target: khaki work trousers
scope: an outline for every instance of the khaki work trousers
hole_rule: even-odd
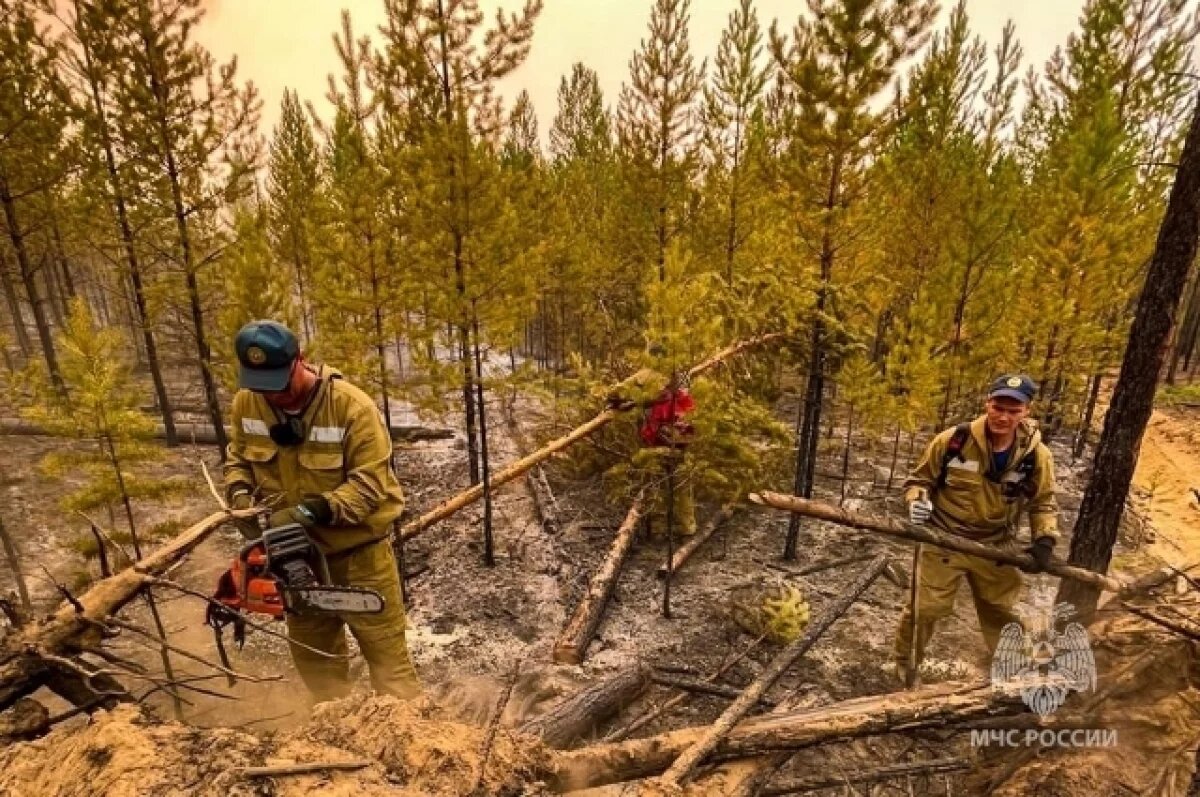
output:
[[[685,454],[681,451],[673,451],[666,447],[647,449],[657,462],[657,466],[651,470],[657,483],[650,489],[646,519],[647,528],[652,535],[657,534],[665,537],[667,532],[667,506],[668,498],[667,467],[673,458],[675,465],[673,495],[673,533],[677,536],[688,536],[694,534],[697,528],[694,491],[689,471],[685,466]]]
[[[371,683],[376,692],[411,699],[421,694],[421,687],[407,649],[405,639],[406,619],[395,556],[389,541],[384,540],[342,556],[332,556],[328,562],[332,585],[349,586],[374,590],[383,597],[385,606],[380,614],[287,616],[289,636],[295,641],[327,653],[345,656],[348,650],[344,627],[349,626],[369,667]],[[304,682],[316,701],[336,699],[350,694],[349,660],[345,658],[327,658],[292,643],[290,647],[293,660]]]
[[[961,581],[965,578],[970,588],[984,638],[990,653],[994,652],[1002,629],[1006,624],[1019,620],[1013,610],[1020,594],[1022,579],[1017,568],[970,555],[947,550],[924,544],[919,561],[919,577],[917,593],[917,621],[916,660],[918,664],[923,660],[925,650],[938,622],[953,613],[956,595]],[[896,662],[907,664],[912,642],[912,607],[906,605],[897,630],[894,649]]]

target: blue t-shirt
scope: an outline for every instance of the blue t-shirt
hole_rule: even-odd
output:
[[[1003,473],[1006,469],[1014,446],[1010,446],[1009,448],[1003,451],[995,451],[992,455],[994,472],[998,474]]]

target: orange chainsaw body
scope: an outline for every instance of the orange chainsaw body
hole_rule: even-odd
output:
[[[219,600],[231,609],[266,615],[276,619],[284,619],[285,608],[276,577],[267,570],[267,558],[263,544],[253,546],[241,556],[234,559],[230,573],[237,593],[232,596],[219,596]]]

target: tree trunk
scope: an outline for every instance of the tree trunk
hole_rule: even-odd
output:
[[[1088,396],[1080,428],[1077,434],[1072,454],[1072,462],[1076,461],[1083,455],[1090,435],[1092,422],[1102,383],[1103,373],[1097,372],[1091,376]]]
[[[651,683],[651,668],[640,662],[622,670],[558,703],[547,712],[524,725],[520,732],[540,737],[547,746],[557,749],[568,749],[577,743],[592,736],[601,724],[635,701]]]
[[[480,334],[478,313],[473,301],[472,306],[472,316],[474,339],[475,384],[478,404],[478,414],[480,438],[481,470],[484,505],[484,564],[488,567],[495,566],[493,526],[493,512],[488,453],[487,425],[480,346]]]
[[[36,278],[36,268],[32,265],[26,245],[26,236],[22,231],[18,220],[15,202],[5,177],[0,174],[0,203],[3,207],[10,240],[17,259],[18,271],[31,307],[48,372],[54,386],[58,393],[66,400],[67,391],[61,375],[49,323],[44,310],[42,297],[38,289]]]
[[[1151,415],[1157,380],[1188,275],[1196,256],[1200,224],[1200,108],[1195,109],[1156,244],[1129,334],[1128,342],[1096,452],[1092,474],[1083,497],[1072,539],[1069,561],[1103,574],[1107,569],[1139,453],[1142,436]],[[1066,582],[1060,585],[1057,601],[1072,603],[1085,619],[1093,616],[1099,591],[1086,585]]]
[[[50,219],[53,238],[61,269],[61,277],[65,295],[67,299],[77,299],[77,291],[74,277],[70,263],[63,241],[57,215],[53,214]]]
[[[31,342],[25,324],[20,303],[12,277],[8,269],[8,264],[2,250],[0,250],[0,285],[2,285],[12,322],[17,343],[22,353],[23,357],[28,358],[32,350]]]
[[[180,172],[176,160],[176,143],[169,128],[160,76],[152,69],[148,76],[153,95],[157,105],[156,120],[160,144],[163,150],[168,181],[171,193],[174,215],[191,314],[192,330],[196,341],[200,373],[205,394],[207,409],[214,430],[221,459],[225,458],[228,444],[217,387],[213,374],[211,349],[208,343],[188,221],[188,213],[184,203]],[[153,32],[147,29],[149,24],[144,6],[139,6],[144,44],[149,64],[157,63],[151,44]]]
[[[641,515],[644,494],[639,494],[635,499],[617,533],[606,559],[593,575],[587,591],[581,600],[571,618],[560,634],[553,648],[553,660],[557,663],[580,665],[599,626],[609,599],[613,592],[622,567],[631,549]]]
[[[713,535],[732,515],[736,508],[736,503],[730,503],[725,505],[696,533],[688,540],[686,544],[675,552],[671,567],[672,574],[678,572],[700,547],[710,539]],[[659,566],[657,573],[659,579],[665,578],[667,574],[667,566],[664,564]]]
[[[800,431],[796,469],[796,494],[811,498],[813,484],[824,387],[825,344],[824,339],[825,326],[824,319],[835,256],[832,214],[840,199],[842,158],[839,154],[834,159],[829,177],[827,194],[823,202],[824,212],[820,265],[821,281],[814,310],[808,378],[804,404],[805,420]],[[789,521],[783,558],[792,562],[796,559],[800,519],[794,515]]]
[[[850,455],[853,438],[854,408],[852,403],[848,409],[848,418],[845,442],[842,459],[841,478],[841,487],[840,504],[844,505],[847,495],[847,487],[849,476]]]
[[[32,613],[32,603],[26,582],[21,568],[20,559],[14,542],[4,525],[3,520],[0,518],[0,542],[3,546],[18,591],[22,606],[28,616]]]

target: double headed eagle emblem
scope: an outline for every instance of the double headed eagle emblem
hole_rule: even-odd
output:
[[[992,661],[991,674],[993,686],[998,689],[1018,688],[1025,704],[1042,718],[1049,716],[1061,706],[1070,692],[1094,691],[1096,683],[1096,667],[1086,630],[1077,622],[1068,623],[1060,634],[1057,629],[1058,624],[1074,615],[1074,607],[1068,604],[1057,604],[1043,622],[1028,630],[1016,622],[1007,624],[1003,629]]]

